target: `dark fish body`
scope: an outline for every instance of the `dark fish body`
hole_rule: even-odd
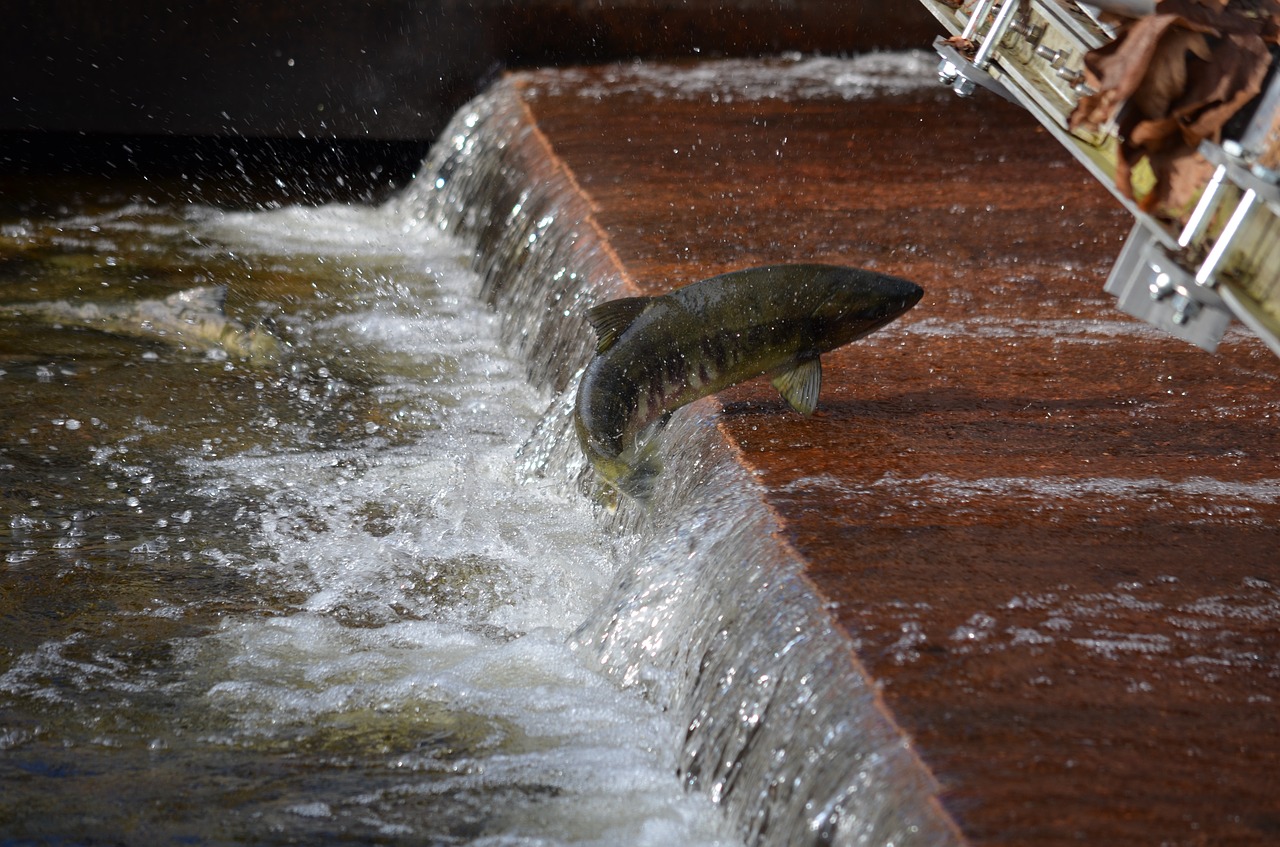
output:
[[[652,438],[676,408],[748,379],[768,374],[792,408],[808,416],[815,409],[821,382],[820,355],[875,331],[914,306],[924,292],[912,282],[864,270],[820,264],[785,264],[737,271],[694,283],[661,296],[617,299],[594,307],[586,314],[598,336],[597,355],[585,369],[576,399],[575,424],[581,446],[598,474],[626,495],[646,499],[659,468],[652,457]]]

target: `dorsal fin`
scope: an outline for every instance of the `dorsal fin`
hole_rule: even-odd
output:
[[[801,362],[794,367],[775,376],[771,381],[792,409],[805,416],[812,415],[816,408],[821,386],[821,367],[819,358],[815,357]]]
[[[597,305],[587,310],[586,317],[597,335],[597,353],[603,353],[609,349],[619,337],[651,303],[653,298],[647,297],[627,297],[613,300]]]

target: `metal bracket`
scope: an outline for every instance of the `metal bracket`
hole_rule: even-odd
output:
[[[1232,318],[1232,313],[1214,289],[1202,285],[1175,260],[1142,221],[1137,221],[1134,226],[1109,276],[1104,290],[1118,298],[1118,306],[1127,313],[1211,352],[1215,351]]]
[[[1007,100],[1016,104],[1016,100],[1005,87],[984,70],[980,68],[962,56],[960,52],[940,36],[933,43],[934,48],[942,58],[938,68],[938,75],[941,82],[950,87],[960,96],[970,96],[978,85],[989,90]]]
[[[1118,297],[1123,310],[1206,350],[1215,350],[1233,316],[1240,319],[1280,354],[1280,160],[1280,70],[1273,69],[1243,137],[1202,143],[1199,151],[1216,169],[1187,221],[1180,227],[1155,217],[1116,185],[1117,143],[1114,125],[1091,133],[1072,127],[1071,116],[1080,96],[1089,93],[1083,83],[1083,58],[1115,37],[1094,7],[1135,15],[1152,13],[1154,0],[1094,0],[1087,6],[1068,0],[979,0],[956,7],[953,0],[921,0],[953,37],[935,39],[933,46],[941,58],[938,77],[958,94],[968,96],[981,86],[1026,109],[1135,217],[1135,224],[1107,282],[1106,290]]]

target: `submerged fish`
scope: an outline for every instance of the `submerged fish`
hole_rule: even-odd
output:
[[[204,352],[223,352],[229,356],[257,363],[269,362],[279,357],[286,345],[263,326],[248,327],[225,314],[226,285],[189,288],[160,299],[103,302],[83,301],[50,301],[0,306],[0,316],[36,320],[55,326],[93,330],[126,337],[159,340],[179,348]]]
[[[917,303],[924,291],[912,282],[864,270],[819,264],[787,264],[747,269],[710,278],[655,297],[622,298],[593,307],[586,314],[598,337],[597,354],[584,371],[576,399],[575,424],[580,444],[599,477],[635,499],[646,500],[661,469],[654,456],[655,436],[673,411],[693,401],[754,377],[768,373],[790,407],[807,416],[815,410],[821,384],[820,355],[864,336],[889,323]]]

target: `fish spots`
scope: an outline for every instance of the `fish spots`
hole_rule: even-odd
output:
[[[816,363],[818,354],[844,345],[873,331],[915,303],[923,292],[913,283],[868,271],[827,265],[805,264],[768,266],[723,274],[652,298],[624,298],[594,307],[589,316],[601,342],[580,383],[575,410],[583,450],[604,480],[627,493],[643,461],[596,449],[603,439],[589,437],[594,431],[611,429],[624,420],[619,446],[649,440],[640,434],[657,434],[673,410],[728,386],[769,373],[789,373],[808,362]],[[792,407],[808,415],[816,403],[819,383],[815,377],[784,393]],[[814,314],[831,303],[840,307],[838,319]],[[633,319],[624,312],[643,304],[642,315]]]

